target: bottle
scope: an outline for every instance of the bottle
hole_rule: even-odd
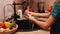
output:
[[[39,2],[38,5],[38,12],[41,13],[45,13],[44,6],[44,2]]]
[[[18,10],[18,14],[20,17],[21,20],[22,18],[22,10],[20,9]]]
[[[38,12],[41,13],[45,13],[45,10],[43,9],[38,9]]]

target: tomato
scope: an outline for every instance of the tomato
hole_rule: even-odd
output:
[[[31,6],[29,9],[30,12],[34,12],[34,10]]]
[[[52,6],[49,6],[47,10],[49,12],[51,12],[52,8]]]
[[[1,23],[1,27],[5,29],[6,27],[4,23]]]

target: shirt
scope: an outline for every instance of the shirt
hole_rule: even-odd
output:
[[[52,16],[55,18],[57,18],[56,22],[54,23],[53,27],[56,32],[56,34],[60,34],[60,2],[56,4],[52,12]]]

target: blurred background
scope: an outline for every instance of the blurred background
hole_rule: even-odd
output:
[[[56,0],[31,0],[31,1],[28,1],[28,0],[0,0],[0,22],[2,22],[4,20],[4,16],[5,16],[5,18],[10,18],[11,16],[14,13],[14,10],[13,7],[9,6],[8,4],[11,4],[12,5],[13,4],[13,1],[15,1],[16,3],[21,3],[25,1],[28,1],[29,5],[31,5],[30,2],[33,3],[32,6],[35,12],[38,12],[37,10],[38,10],[38,3],[40,3],[40,2],[44,2],[44,10],[46,11],[49,6],[53,6],[54,5],[54,3]],[[37,33],[40,34],[41,31],[41,34],[45,33],[44,34],[50,34],[50,31],[37,30],[39,31],[29,32],[30,34],[37,34]],[[18,5],[16,6],[16,13],[20,9],[26,10],[24,8],[22,8],[22,6],[21,5]],[[23,32],[19,32],[17,33],[18,34],[20,33],[23,34]],[[26,33],[28,34],[27,32],[24,32],[24,34]],[[5,14],[4,14],[4,11],[5,11]],[[6,5],[8,5],[7,7]],[[6,6],[6,7],[5,6]],[[5,8],[4,8],[5,7]],[[23,21],[22,21],[23,22]],[[23,25],[22,25],[23,26]]]
[[[0,0],[0,20],[1,22],[4,18],[3,14],[4,15],[4,10],[3,9],[6,4],[12,4],[14,2],[12,1],[20,2],[27,1],[25,0]],[[37,10],[37,3],[41,1],[44,1],[45,3],[45,11],[50,5],[51,7],[56,0],[34,0],[34,2],[33,6],[34,10]],[[9,8],[12,8],[10,7],[9,7],[7,8],[11,10],[10,11],[14,12],[12,11],[14,10]],[[8,11],[6,7],[6,10],[5,11]],[[18,6],[17,9],[19,8]]]

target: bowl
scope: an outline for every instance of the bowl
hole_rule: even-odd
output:
[[[11,34],[15,32],[18,28],[18,27],[17,23],[11,30],[7,30],[3,32],[0,32],[0,34]]]

